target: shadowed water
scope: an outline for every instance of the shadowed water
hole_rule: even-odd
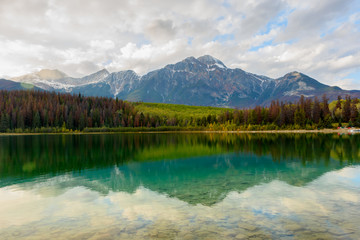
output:
[[[107,135],[55,135],[33,136],[0,136],[0,239],[47,239],[51,238],[126,239],[162,238],[167,239],[246,239],[250,238],[265,239],[271,238],[292,239],[358,239],[360,235],[360,165],[360,135],[268,134],[111,134]]]

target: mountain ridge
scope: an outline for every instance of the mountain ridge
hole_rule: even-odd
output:
[[[205,55],[197,58],[191,56],[180,61],[149,72],[141,76],[130,70],[111,73],[104,69],[80,78],[73,78],[58,70],[44,70],[30,74],[10,79],[14,81],[29,83],[39,88],[50,91],[66,92],[91,96],[117,97],[126,100],[135,101],[182,104],[191,105],[225,107],[251,107],[257,105],[269,105],[273,100],[288,101],[296,101],[302,95],[312,98],[326,93],[330,101],[336,99],[338,95],[350,95],[354,97],[360,97],[360,90],[344,90],[340,88],[326,85],[302,73],[294,71],[276,79],[247,72],[239,68],[228,68],[222,61],[209,55]]]

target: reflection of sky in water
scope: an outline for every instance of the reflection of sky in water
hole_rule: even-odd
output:
[[[59,183],[72,180],[70,176],[61,176],[50,179],[45,182],[20,184],[0,189],[0,238],[83,238],[102,239],[107,237],[120,239],[153,238],[171,238],[188,239],[197,238],[226,239],[255,237],[264,238],[278,238],[291,239],[299,237],[308,239],[325,238],[358,239],[360,235],[360,186],[359,181],[360,167],[348,167],[338,171],[329,172],[303,187],[292,186],[282,181],[276,180],[251,187],[242,192],[231,191],[222,201],[210,206],[205,206],[201,204],[192,205],[178,199],[140,187],[134,193],[120,192],[111,192],[104,194],[77,186],[63,188]]]

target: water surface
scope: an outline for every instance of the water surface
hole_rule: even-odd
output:
[[[265,239],[360,239],[360,160],[360,135],[302,134],[139,134],[0,136],[0,239],[62,239],[66,238],[105,239],[160,239],[246,239],[250,238]]]

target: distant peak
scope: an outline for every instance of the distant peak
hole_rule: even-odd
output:
[[[215,58],[210,55],[205,55],[198,58],[198,60],[202,62],[214,62],[221,61]]]
[[[294,80],[301,78],[302,76],[302,74],[301,73],[296,71],[291,71],[293,72],[290,72],[284,75],[282,78],[287,79],[296,79]]]
[[[42,70],[38,71],[38,73],[57,73],[66,74],[57,69],[40,69]]]
[[[213,57],[209,55],[206,55],[199,57],[197,60],[203,63],[203,64],[210,65],[218,64],[219,66],[226,67],[220,60]]]
[[[86,76],[82,77],[82,79],[97,77],[105,77],[109,75],[110,73],[105,69],[101,69],[103,70],[100,70],[96,72]]]
[[[108,74],[106,75],[110,74],[107,69],[104,68],[104,69],[97,71],[99,72],[93,73],[96,74]]]
[[[297,71],[293,71],[288,73],[284,76],[301,76],[301,73]]]
[[[51,70],[49,69],[43,69],[36,73],[42,79],[55,80],[67,77],[68,76],[64,73],[56,69]]]
[[[131,70],[122,70],[122,71],[110,73],[113,75],[123,75],[127,74],[138,75],[135,71]]]
[[[182,61],[192,62],[197,61],[195,57],[191,56],[186,58]]]
[[[307,80],[311,80],[318,81],[302,73],[297,71],[293,71],[293,72],[288,73],[279,79],[289,80],[292,81],[296,81],[300,80],[302,81]]]
[[[109,73],[107,69],[103,68],[102,70],[98,71],[99,72]]]

